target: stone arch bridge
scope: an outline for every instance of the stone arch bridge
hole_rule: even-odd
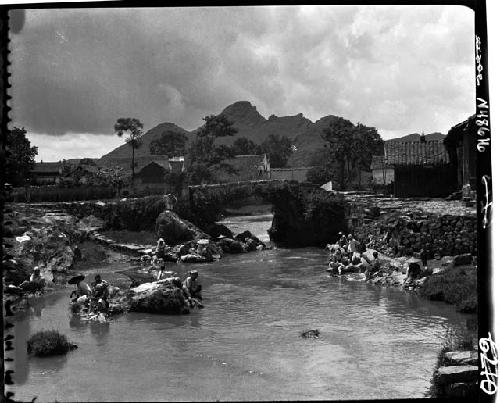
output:
[[[341,230],[345,231],[347,227],[346,215],[348,207],[343,197],[338,196],[324,190],[316,185],[294,181],[272,180],[257,180],[192,186],[188,187],[190,210],[199,223],[215,222],[228,204],[256,195],[261,197],[272,204],[274,213],[272,226],[269,232],[272,241],[292,246],[320,245],[330,241]]]
[[[299,188],[313,187],[313,185],[300,185],[295,181],[273,180],[254,180],[252,181],[242,181],[214,184],[197,185],[188,187],[189,195],[189,200],[190,206],[195,208],[202,204],[217,204],[221,206],[252,196],[259,196],[268,201],[272,201],[276,194],[288,185],[298,189]]]

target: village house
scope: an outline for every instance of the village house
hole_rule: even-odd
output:
[[[32,184],[40,186],[41,185],[52,185],[57,184],[60,182],[63,172],[63,164],[61,161],[57,162],[44,162],[34,163],[33,169],[31,170]]]
[[[136,184],[161,184],[166,183],[165,176],[170,170],[170,166],[167,161],[152,161],[144,166],[135,174],[135,178]]]
[[[185,171],[184,156],[178,156],[180,157],[164,158],[156,158],[141,166],[135,175],[136,183],[141,184],[164,184],[166,181],[164,176],[168,173],[181,173]]]
[[[457,190],[462,189],[468,185],[472,190],[476,190],[477,183],[476,170],[475,128],[474,123],[475,115],[473,115],[466,120],[456,125],[449,130],[443,142],[449,154],[450,162],[456,173]]]
[[[384,156],[374,156],[372,162],[373,185],[387,185],[393,183],[392,193],[397,197],[446,197],[455,190],[456,183],[454,169],[451,165],[447,150],[442,140],[428,140],[422,135],[418,141],[388,141],[384,143]]]

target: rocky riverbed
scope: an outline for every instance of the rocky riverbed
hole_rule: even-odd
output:
[[[82,243],[91,241],[115,253],[130,255],[130,262],[143,270],[145,265],[152,269],[155,245],[144,245],[133,243],[119,243],[100,233],[106,225],[105,221],[93,215],[78,218],[59,210],[25,206],[17,206],[9,212],[6,232],[10,252],[2,262],[7,269],[4,284],[6,299],[21,309],[28,301],[22,297],[32,295],[29,291],[19,287],[28,280],[35,266],[39,267],[46,286],[41,292],[49,291],[65,283],[68,274],[75,273],[75,269],[90,264],[99,258],[96,250],[82,252]],[[235,236],[230,230],[219,224],[219,232],[225,233],[215,238],[205,233],[191,223],[182,219],[175,212],[165,211],[157,217],[155,228],[156,237],[162,237],[171,244],[166,246],[165,260],[173,262],[192,263],[208,263],[220,259],[224,253],[242,253],[265,249],[266,245],[247,230]],[[130,310],[175,314],[184,312],[184,301],[168,281],[148,293],[141,292],[136,295],[126,293],[127,298],[114,302],[114,312]]]

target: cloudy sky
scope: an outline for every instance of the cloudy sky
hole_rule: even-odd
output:
[[[307,6],[247,7],[39,10],[27,10],[23,30],[11,36],[12,89],[11,118],[13,126],[25,126],[33,144],[39,147],[38,160],[101,156],[124,142],[113,133],[113,125],[117,118],[124,116],[136,117],[144,122],[146,130],[159,123],[169,121],[190,130],[200,126],[203,115],[219,113],[225,106],[240,100],[249,100],[264,117],[302,114],[314,121],[325,115],[331,114],[376,127],[385,139],[416,132],[444,132],[474,112],[474,15],[470,9],[460,6]]]

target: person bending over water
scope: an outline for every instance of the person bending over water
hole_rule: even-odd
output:
[[[183,291],[185,296],[191,304],[193,298],[200,300],[202,300],[201,292],[202,286],[198,282],[198,270],[193,270],[189,272],[188,277],[184,280],[183,285]]]
[[[95,277],[95,281],[92,284],[93,293],[92,298],[94,304],[98,311],[107,311],[109,307],[109,283],[101,278],[101,277],[98,273]]]

